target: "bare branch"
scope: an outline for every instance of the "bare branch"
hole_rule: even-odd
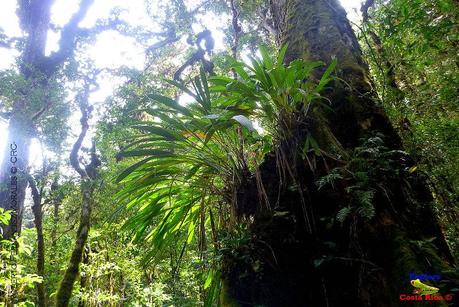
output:
[[[117,17],[111,19],[98,21],[93,27],[89,28],[77,28],[76,38],[87,37],[92,37],[105,31],[110,30],[115,30],[122,34],[131,34],[126,29],[130,28],[129,24],[122,20]]]
[[[185,69],[189,66],[191,66],[195,63],[202,59],[204,59],[203,58],[205,54],[205,50],[203,49],[198,49],[175,73],[174,76],[174,80],[179,80],[181,79],[181,75]]]
[[[147,48],[146,53],[148,54],[153,52],[168,45],[178,41],[180,38],[180,36],[176,36],[176,35],[175,31],[174,33],[165,39],[154,44]]]
[[[76,99],[78,102],[82,116],[80,120],[81,126],[81,132],[73,146],[70,155],[70,162],[72,166],[82,179],[95,179],[97,166],[100,166],[100,161],[96,154],[94,140],[91,149],[91,160],[89,164],[85,166],[85,169],[81,168],[78,153],[89,128],[88,120],[93,109],[93,106],[90,106],[88,102],[90,93],[95,91],[98,87],[96,82],[98,74],[103,70],[101,69],[96,69],[90,77],[86,76],[82,91],[77,95]],[[95,89],[90,87],[96,85]]]
[[[36,121],[41,115],[49,109],[52,104],[52,102],[49,98],[39,111],[35,113],[32,117],[32,121]]]

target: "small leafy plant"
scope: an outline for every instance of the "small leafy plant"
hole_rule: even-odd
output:
[[[388,197],[385,187],[380,184],[380,182],[391,182],[399,179],[402,174],[411,174],[416,167],[404,167],[403,164],[408,162],[408,154],[399,150],[390,150],[384,143],[382,136],[376,135],[362,140],[362,144],[354,149],[348,161],[342,166],[337,167],[333,169],[327,174],[315,181],[319,191],[331,188],[333,190],[337,188],[337,185],[344,189],[348,197],[349,204],[341,208],[337,213],[336,217],[339,222],[343,223],[351,216],[358,216],[366,220],[371,220],[375,215],[374,198],[377,193]]]
[[[33,249],[24,242],[24,237],[19,237],[7,240],[0,235],[0,292],[2,294],[0,306],[12,306],[13,304],[19,306],[35,306],[24,294],[26,288],[32,288],[36,285],[34,284],[43,282],[43,277],[26,272],[22,259],[25,257],[30,257]],[[0,208],[0,224],[7,225],[11,217],[11,212]]]

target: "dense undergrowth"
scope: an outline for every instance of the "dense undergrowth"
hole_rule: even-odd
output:
[[[456,238],[459,232],[457,221],[459,214],[458,204],[459,186],[459,178],[457,168],[459,161],[459,108],[457,91],[459,84],[459,64],[456,57],[459,36],[457,3],[453,1],[391,1],[387,4],[377,0],[372,7],[368,8],[368,15],[361,34],[361,43],[373,73],[375,84],[386,111],[403,140],[405,148],[415,160],[417,164],[416,170],[429,176],[431,189],[435,196],[437,213],[441,218],[456,258],[459,259]]]

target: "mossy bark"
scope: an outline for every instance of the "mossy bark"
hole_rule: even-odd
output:
[[[78,227],[76,240],[68,266],[59,287],[56,298],[56,306],[63,307],[68,306],[72,294],[74,283],[78,277],[79,267],[82,260],[85,245],[89,234],[90,226],[90,221],[93,199],[92,195],[94,190],[94,183],[89,180],[82,183],[82,205],[79,228]]]
[[[98,167],[102,164],[96,153],[96,147],[94,139],[92,142],[92,147],[90,151],[91,159],[89,164],[82,168],[79,161],[79,153],[84,139],[89,128],[88,119],[90,115],[92,108],[88,103],[90,92],[90,87],[94,80],[87,79],[79,100],[79,105],[82,116],[80,120],[81,126],[81,132],[74,144],[70,156],[70,163],[74,169],[81,177],[81,194],[82,198],[81,205],[81,212],[78,229],[76,235],[76,240],[68,266],[60,284],[56,297],[56,306],[60,307],[64,307],[69,305],[75,281],[78,277],[79,273],[79,268],[82,261],[85,245],[88,238],[91,225],[91,213],[94,201],[93,196],[96,187],[98,176]]]
[[[415,164],[402,150],[401,142],[378,103],[356,39],[343,10],[335,0],[283,0],[271,2],[279,43],[288,44],[287,62],[298,58],[320,60],[329,63],[332,57],[338,58],[338,76],[343,80],[333,82],[324,94],[331,101],[333,111],[303,120],[312,124],[297,127],[298,141],[281,143],[277,151],[267,155],[259,170],[259,176],[273,208],[268,211],[258,198],[256,175],[239,188],[238,208],[249,208],[239,214],[249,214],[254,217],[250,229],[250,242],[226,256],[222,267],[223,285],[223,297],[230,297],[228,306],[372,306],[401,306],[400,294],[413,294],[408,273],[442,274],[443,283],[439,293],[448,294],[449,289],[457,287],[457,274],[452,272],[454,264],[443,234],[432,209],[432,197],[421,175],[405,171]],[[376,137],[383,139],[387,162],[364,157],[358,161],[372,174],[380,174],[381,178],[371,178],[375,183],[371,204],[374,208],[374,217],[366,219],[354,214],[340,224],[336,217],[341,208],[356,206],[356,200],[349,196],[349,184],[344,180],[331,187],[319,191],[316,181],[334,168],[349,162],[323,158],[312,167],[300,152],[306,137],[306,131],[313,134],[321,148],[332,148],[329,142],[334,142],[351,157],[362,145],[363,140]],[[279,167],[288,160],[289,176],[281,178]],[[279,150],[285,154],[284,162],[279,162]],[[445,301],[426,302],[440,307]],[[390,171],[380,165],[386,162],[391,165]]]

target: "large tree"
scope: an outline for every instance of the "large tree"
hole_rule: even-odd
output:
[[[20,232],[23,214],[25,193],[28,183],[27,170],[29,166],[29,150],[31,139],[35,137],[37,132],[37,122],[51,110],[57,102],[54,93],[58,76],[63,64],[73,57],[79,38],[92,32],[87,29],[82,29],[77,26],[83,19],[94,0],[82,0],[78,10],[61,30],[61,35],[58,51],[45,55],[48,31],[52,29],[50,17],[53,0],[23,0],[18,2],[17,12],[25,38],[16,39],[23,42],[19,64],[19,74],[10,108],[4,115],[8,121],[8,135],[3,161],[0,167],[0,207],[13,211],[13,216],[8,226],[3,232],[5,237],[9,238],[15,233]],[[9,45],[14,39],[2,44],[3,48]]]
[[[224,281],[223,296],[227,305],[254,306],[390,306],[400,304],[400,294],[412,294],[409,273],[441,273],[445,282],[440,294],[446,294],[458,280],[449,273],[454,263],[444,236],[433,211],[433,200],[422,175],[417,173],[414,162],[403,150],[400,140],[380,106],[374,90],[356,38],[343,10],[336,0],[271,0],[270,4],[278,43],[288,45],[286,56],[287,63],[296,59],[331,61],[337,59],[336,79],[328,85],[324,95],[330,102],[331,110],[300,118],[287,138],[281,140],[273,153],[268,154],[259,168],[260,174],[238,188],[238,207],[256,209],[250,229],[251,242],[225,258],[222,275]],[[313,137],[322,154],[302,155],[304,145]],[[266,197],[274,210],[269,210],[259,196],[257,180],[263,182]],[[240,255],[251,258],[249,265]],[[326,155],[333,152],[342,152],[338,155]]]

